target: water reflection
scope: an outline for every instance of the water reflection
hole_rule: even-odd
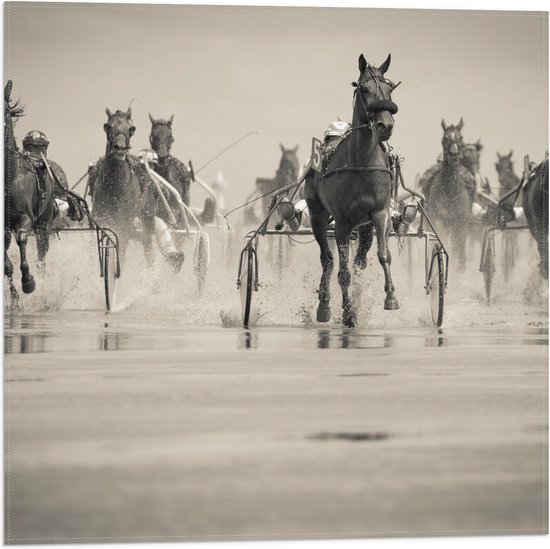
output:
[[[347,329],[342,330],[328,329],[318,330],[318,340],[317,347],[320,349],[357,349],[380,348],[390,348],[407,346],[412,339],[410,335],[402,337],[399,333],[395,334],[391,333],[381,333],[377,331],[370,332]],[[425,346],[433,346],[427,337]],[[415,339],[418,335],[419,334],[415,334]]]
[[[159,315],[152,318],[141,313],[113,314],[107,320],[101,312],[71,312],[11,314],[4,319],[4,346],[6,354],[117,351],[139,350],[148,351],[210,351],[227,352],[253,349],[265,351],[305,351],[319,349],[410,349],[433,348],[450,346],[459,348],[474,345],[491,348],[513,345],[530,345],[548,346],[547,328],[539,326],[471,326],[456,328],[438,329],[426,326],[395,328],[378,327],[355,329],[346,329],[339,327],[306,328],[302,327],[256,327],[248,330],[213,326],[189,326],[184,324],[186,317],[165,316]]]
[[[122,334],[118,331],[110,331],[106,330],[98,336],[98,343],[97,350],[102,351],[112,351],[121,350],[121,344],[123,340]],[[104,328],[109,328],[109,322],[104,322]]]
[[[239,338],[238,347],[240,349],[258,349],[258,333],[249,329],[245,329]]]

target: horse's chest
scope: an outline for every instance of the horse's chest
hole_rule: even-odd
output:
[[[185,181],[176,168],[172,166],[158,166],[156,172],[162,177],[168,181],[171,185],[175,187],[180,194],[184,194],[185,188]]]
[[[128,215],[133,216],[140,210],[141,206],[142,196],[140,182],[137,176],[128,171],[120,173],[106,174],[96,187],[94,194],[94,207],[96,211],[107,211],[122,216]]]

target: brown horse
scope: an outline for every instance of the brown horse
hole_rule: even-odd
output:
[[[385,275],[385,309],[392,310],[399,307],[394,291],[390,270],[391,256],[388,247],[388,237],[391,225],[390,214],[390,203],[392,192],[392,181],[388,158],[383,143],[391,137],[397,105],[391,99],[391,93],[396,86],[384,76],[391,62],[391,56],[378,68],[369,64],[361,53],[359,60],[360,78],[355,82],[353,116],[351,132],[323,166],[321,172],[311,171],[305,178],[305,197],[309,210],[312,229],[320,248],[322,273],[319,289],[318,321],[327,322],[331,317],[329,284],[333,268],[333,257],[328,244],[327,229],[331,216],[335,223],[334,233],[339,255],[339,266],[338,279],[342,293],[343,324],[348,327],[355,327],[355,315],[348,292],[351,279],[349,268],[349,242],[352,231],[358,226],[359,244],[354,263],[355,268],[361,270],[366,267],[366,256],[372,244],[375,228],[378,245],[378,258]]]
[[[21,284],[24,293],[32,293],[36,286],[34,278],[31,274],[26,252],[28,237],[32,232],[36,235],[39,267],[43,267],[45,258],[49,248],[49,234],[53,218],[55,214],[53,181],[46,175],[45,166],[33,163],[29,157],[18,150],[14,134],[14,122],[24,114],[23,107],[17,102],[11,102],[12,80],[5,85],[4,96],[5,146],[4,151],[4,211],[5,233],[5,276],[9,279],[10,293],[13,302],[17,304],[18,294],[13,282],[13,265],[8,255],[12,234],[15,234],[20,253]]]
[[[453,247],[457,252],[459,267],[463,271],[466,263],[466,240],[474,198],[475,188],[475,179],[473,173],[462,164],[462,137],[460,133],[462,121],[457,125],[447,125],[442,119],[443,137],[442,141],[443,153],[443,159],[440,170],[435,176],[432,181],[427,194],[427,209],[435,224],[444,228],[450,237]]]
[[[540,257],[540,262],[539,269],[542,276],[546,281],[548,278],[548,227],[549,217],[548,210],[549,206],[548,185],[548,157],[545,161],[539,164],[523,189],[523,208],[531,232],[536,241]]]
[[[103,125],[107,137],[106,154],[92,168],[89,180],[94,215],[99,223],[114,230],[119,237],[120,255],[123,259],[130,238],[141,240],[144,249],[147,265],[151,266],[153,262],[152,239],[155,225],[154,220],[157,208],[157,200],[152,183],[144,167],[135,156],[129,154],[131,136],[136,132],[131,117],[131,108],[126,113],[119,110],[113,113],[107,108],[108,121]],[[134,221],[137,217],[141,222],[141,236],[137,231]]]

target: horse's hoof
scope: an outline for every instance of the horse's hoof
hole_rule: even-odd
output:
[[[356,319],[354,314],[353,313],[343,314],[343,323],[344,327],[349,328],[355,328],[356,324]]]
[[[183,252],[170,252],[167,256],[167,261],[171,268],[175,273],[179,272],[184,262],[185,257]]]
[[[331,312],[330,307],[328,304],[320,303],[317,310],[317,321],[320,322],[327,322],[330,320],[331,316]]]
[[[36,284],[34,279],[31,275],[30,278],[26,281],[22,281],[22,288],[24,293],[28,294],[32,293],[35,289],[36,288]]]
[[[386,297],[384,305],[384,309],[387,310],[395,310],[399,309],[399,304],[396,298],[393,294],[391,294]]]

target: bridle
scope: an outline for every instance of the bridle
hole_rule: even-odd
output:
[[[365,83],[371,80],[375,82],[376,86],[376,96],[382,95],[381,87],[381,83],[388,84],[393,92],[401,83],[401,81],[396,84],[383,76],[376,73],[375,69],[372,65],[368,65],[364,72],[368,72],[368,77],[352,83],[352,86],[355,88],[353,101],[355,110],[355,103],[358,96],[364,111],[364,115],[368,123],[360,127],[368,126],[372,128],[374,114],[380,111],[387,110],[393,115],[398,112],[398,107],[394,102],[389,99],[377,99],[368,103],[365,97],[365,92],[369,92]]]
[[[150,143],[153,148],[154,148],[153,143],[153,131],[155,127],[160,126],[164,126],[170,129],[170,135],[169,137],[170,143],[168,147],[169,150],[174,141],[173,135],[172,134],[171,123],[167,121],[161,120],[159,120],[154,122],[151,128],[150,139]],[[160,161],[160,156],[159,159]]]
[[[120,135],[124,136],[126,146],[122,150],[127,151],[131,149],[130,140],[132,136],[133,132],[131,131],[134,127],[132,122],[130,118],[127,118],[128,123],[130,124],[130,128],[126,131],[122,130],[111,132],[113,128],[110,123],[112,119],[116,116],[118,121],[122,126],[123,120],[121,114],[117,112],[110,117],[106,125],[107,127],[107,140],[110,151],[110,154],[116,152],[114,145],[115,141]]]

